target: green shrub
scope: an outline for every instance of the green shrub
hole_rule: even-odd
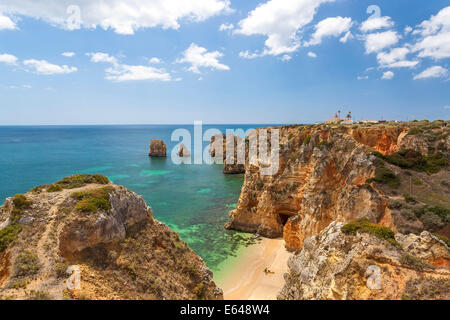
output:
[[[424,206],[419,208],[416,208],[414,212],[418,218],[421,218],[425,213],[430,212],[440,217],[442,220],[447,221],[450,219],[450,209],[447,208],[442,206],[437,205],[432,207],[428,206]]]
[[[390,228],[386,227],[372,223],[368,219],[362,218],[364,219],[357,220],[349,223],[343,226],[341,230],[344,234],[355,235],[359,232],[372,234],[379,238],[387,241],[391,244],[395,246],[399,246],[398,242],[395,239],[395,234]]]
[[[390,169],[383,167],[378,167],[375,172],[375,177],[372,178],[368,180],[368,182],[372,182],[372,181],[386,185],[391,186],[389,187],[395,188],[399,186],[400,184],[400,180]]]
[[[404,169],[412,169],[412,170],[425,172],[431,174],[439,172],[442,167],[448,166],[449,162],[442,153],[437,153],[429,155],[425,157],[419,152],[410,149],[406,149],[390,155],[384,155],[378,152],[374,152],[373,154],[378,157],[392,164],[400,167]]]
[[[73,193],[72,197],[78,200],[78,202],[75,207],[75,210],[83,212],[88,212],[95,213],[99,210],[105,211],[109,210],[111,206],[109,196],[112,188],[104,187],[98,189]]]
[[[403,208],[404,208],[405,205],[404,202],[397,200],[393,200],[395,201],[390,202],[389,207],[388,205],[389,209],[394,210],[399,210]]]
[[[49,192],[58,192],[63,190],[63,187],[61,185],[57,184],[53,184],[51,185],[47,188],[48,193]]]
[[[415,256],[406,253],[401,256],[400,261],[401,264],[407,266],[411,268],[419,271],[423,271],[428,265],[419,258]]]
[[[446,237],[445,236],[433,233],[433,235],[440,239],[441,240],[446,243],[446,244],[450,249],[450,240]]]
[[[404,218],[410,221],[414,221],[418,219],[417,218],[413,212],[409,210],[401,210],[400,213]]]
[[[36,254],[30,250],[26,250],[18,255],[16,259],[14,269],[14,273],[16,277],[31,276],[37,274],[40,268],[39,260]]]
[[[28,300],[49,300],[50,298],[48,291],[43,290],[39,290],[35,291],[36,290],[31,290],[29,294],[29,296]]]
[[[64,189],[72,189],[82,187],[88,184],[107,184],[109,183],[109,179],[99,174],[90,175],[88,174],[77,174],[79,175],[75,175],[68,177],[66,177],[59,181],[54,184],[59,186]]]
[[[304,145],[308,145],[309,144],[311,140],[311,136],[309,135],[307,135],[304,141]]]
[[[425,229],[435,231],[440,229],[446,225],[446,223],[439,216],[432,212],[428,211],[420,218],[425,228]]]
[[[410,129],[408,133],[408,135],[416,135],[421,133],[424,131],[421,129],[416,127],[411,129]]]
[[[68,268],[68,266],[66,263],[58,262],[55,265],[55,273],[58,279],[59,278],[67,278],[68,276],[68,274],[66,272]]]
[[[16,240],[18,236],[22,229],[23,228],[19,225],[10,225],[0,230],[0,252],[4,251],[8,246],[11,243]]]
[[[32,201],[28,200],[26,196],[22,194],[18,194],[14,196],[12,200],[15,207],[16,208],[21,210],[29,208],[32,204]]]
[[[409,203],[413,204],[417,203],[416,199],[409,194],[404,194],[404,198],[407,203]]]
[[[416,179],[413,181],[414,185],[422,185],[423,183],[420,179]]]

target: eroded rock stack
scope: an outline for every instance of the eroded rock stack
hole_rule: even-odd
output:
[[[167,152],[167,148],[165,143],[161,140],[157,139],[153,139],[150,143],[150,149],[149,156],[152,157],[166,157]]]
[[[181,143],[179,147],[178,153],[177,153],[179,157],[190,157],[191,155],[191,154],[188,148],[182,143]]]
[[[246,153],[246,144],[245,140],[238,136],[230,135],[228,137],[224,134],[219,135],[211,136],[210,145],[210,153],[212,157],[219,157],[222,155],[224,164],[223,171],[224,174],[240,174],[245,173],[245,169]],[[243,161],[239,161],[238,154],[238,148],[241,147],[243,152]],[[227,157],[227,150],[235,150]]]

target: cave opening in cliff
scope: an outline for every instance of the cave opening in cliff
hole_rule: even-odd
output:
[[[287,222],[290,217],[290,215],[283,214],[279,214],[280,219],[283,226],[283,227],[285,226]]]

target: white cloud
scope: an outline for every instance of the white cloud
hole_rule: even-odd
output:
[[[3,30],[13,30],[17,29],[17,27],[15,23],[8,17],[3,15],[0,12],[0,31]]]
[[[262,55],[256,52],[255,53],[251,53],[247,50],[245,51],[243,51],[239,53],[239,55],[241,58],[250,59],[254,59],[258,57],[261,57]]]
[[[73,52],[66,52],[62,53],[62,56],[69,57],[74,57],[75,55],[75,53]]]
[[[409,26],[406,26],[404,30],[404,34],[406,35],[412,32],[413,30],[413,28]]]
[[[158,57],[154,57],[150,59],[149,58],[149,63],[156,64],[160,64],[162,62],[161,59],[157,58]]]
[[[219,28],[219,31],[225,31],[234,29],[234,25],[231,23],[227,24],[221,24]]]
[[[27,89],[31,89],[33,87],[30,85],[23,85],[23,88]]]
[[[414,81],[415,80],[430,78],[439,78],[444,77],[448,74],[448,70],[447,69],[440,66],[434,66],[425,70],[414,77]]]
[[[321,44],[323,38],[332,36],[337,37],[344,33],[349,31],[353,24],[352,19],[347,17],[345,18],[339,16],[325,19],[319,22],[315,27],[315,31],[310,41],[304,44],[308,46]]]
[[[219,58],[223,57],[222,53],[218,51],[208,52],[207,49],[199,46],[194,43],[192,43],[188,49],[183,52],[183,58],[177,60],[177,63],[188,63],[192,65],[187,70],[196,73],[200,73],[200,68],[208,68],[220,70],[231,70],[228,66],[223,64],[219,62]]]
[[[363,32],[368,32],[381,29],[388,28],[394,26],[394,23],[389,16],[383,16],[385,17],[371,18],[370,18],[365,21],[361,24],[360,30]]]
[[[112,67],[105,70],[106,74],[106,79],[108,80],[120,82],[129,81],[155,80],[164,81],[170,81],[171,77],[169,73],[166,72],[162,69],[158,69],[153,67],[145,66],[134,66],[122,64],[114,64]]]
[[[410,61],[406,59],[407,54],[411,51],[405,47],[400,48],[396,48],[389,51],[391,52],[381,52],[377,54],[377,58],[379,65],[383,68],[397,68],[406,67],[411,68],[416,66],[420,61]]]
[[[99,52],[95,53],[86,53],[86,55],[91,57],[91,62],[98,63],[102,62],[107,63],[111,63],[115,64],[119,62],[118,61],[115,57],[108,55],[110,54]]]
[[[72,73],[77,71],[77,67],[70,67],[66,65],[58,66],[60,65],[52,64],[50,63],[45,60],[39,60],[31,59],[29,60],[25,60],[23,63],[24,65],[29,67],[33,69],[38,74],[46,75],[61,74],[65,74]]]
[[[312,58],[317,58],[317,54],[313,52],[312,53],[311,51],[307,53],[308,56]]]
[[[264,51],[259,55],[276,55],[292,53],[300,47],[300,40],[298,34],[304,26],[310,23],[313,19],[319,6],[323,3],[330,2],[334,2],[335,0],[270,0],[261,4],[248,14],[248,17],[239,22],[239,28],[233,32],[247,36],[256,35],[262,35],[267,36]]]
[[[342,43],[347,43],[347,41],[354,38],[353,34],[349,31],[342,37],[341,37],[339,41]]]
[[[100,52],[96,53],[87,53],[86,55],[91,57],[91,62],[96,63],[108,63],[112,65],[112,66],[106,69],[105,72],[106,74],[105,79],[118,82],[133,81],[153,80],[158,81],[171,81],[171,75],[164,70],[149,66],[134,65],[120,64],[118,59],[106,53]],[[158,58],[153,58],[148,61],[156,64],[156,60],[152,59],[158,59],[158,63],[161,62]]]
[[[450,109],[450,105],[446,106],[444,106],[444,109]]]
[[[365,36],[365,45],[367,54],[381,51],[385,48],[390,47],[396,44],[399,40],[399,35],[394,31],[387,31],[385,32],[375,33],[369,34]]]
[[[419,52],[418,56],[422,58],[429,57],[438,60],[450,57],[450,5],[440,11],[436,16],[432,16],[429,20],[423,21],[413,33],[421,36],[420,40],[414,45],[414,50]]]
[[[286,54],[287,55],[283,55],[281,59],[283,61],[289,61],[293,58],[291,56]]]
[[[7,54],[0,54],[0,62],[3,63],[14,65],[17,63],[18,59],[18,58],[13,55]]]
[[[106,30],[111,29],[120,34],[132,34],[137,30],[144,28],[159,27],[176,29],[180,28],[180,21],[185,20],[199,22],[207,19],[215,15],[231,11],[229,0],[153,0],[149,1],[129,0],[48,0],[44,1],[28,0],[1,0],[0,5],[0,12],[10,14],[21,15],[43,20],[51,24],[62,28],[72,30],[81,27],[90,29],[100,27]],[[81,21],[73,19],[75,11],[67,13],[69,8],[74,5],[79,7],[81,14]]]
[[[367,80],[370,78],[367,76],[359,76],[358,75],[357,80]]]
[[[395,74],[391,71],[386,71],[388,72],[384,72],[382,76],[382,79],[385,80],[389,80],[393,79],[394,75]]]

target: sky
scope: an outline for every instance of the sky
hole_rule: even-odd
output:
[[[0,125],[147,124],[189,124],[196,120],[212,124],[314,123],[331,118],[338,109],[344,114],[351,110],[355,120],[370,119],[385,120],[450,119],[450,0],[245,0],[109,0],[0,0]]]

